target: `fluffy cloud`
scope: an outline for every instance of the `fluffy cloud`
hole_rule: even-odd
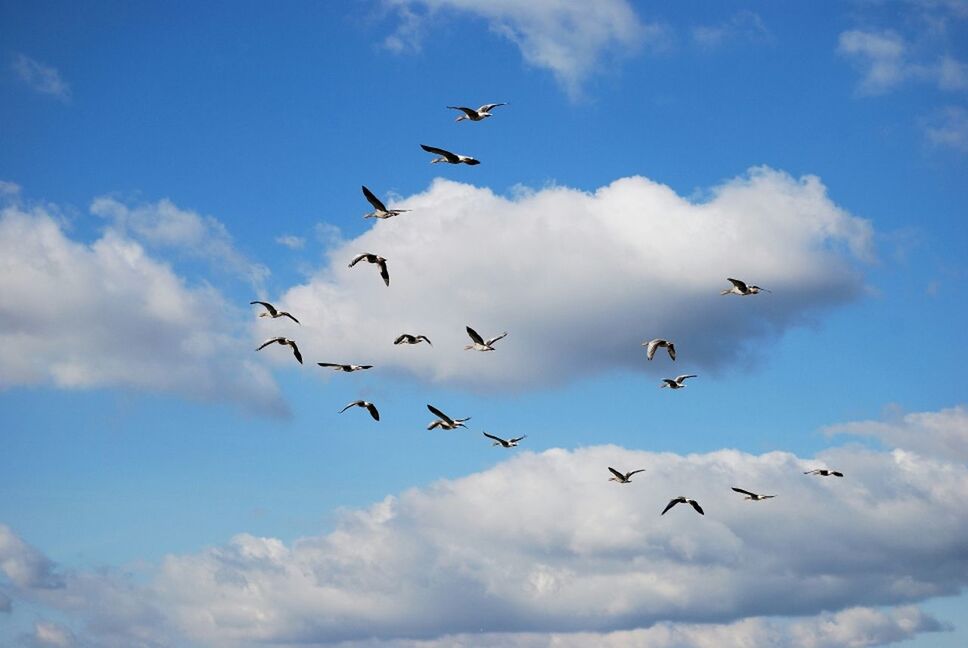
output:
[[[664,39],[664,28],[642,22],[626,0],[601,0],[594,2],[567,0],[532,0],[526,3],[515,0],[493,0],[486,2],[471,0],[385,0],[399,15],[400,23],[396,32],[386,39],[387,46],[397,51],[418,47],[427,16],[443,11],[461,12],[484,19],[493,31],[511,40],[520,50],[527,63],[550,70],[572,96],[579,94],[582,82],[596,69],[606,54],[621,54],[633,52],[643,45],[656,44]]]
[[[963,405],[935,412],[912,413],[886,421],[868,421],[854,422],[826,427],[825,432],[829,435],[847,435],[875,437],[888,447],[909,449],[924,455],[961,461],[968,461],[968,410]]]
[[[703,48],[716,48],[732,41],[760,42],[772,40],[772,36],[759,14],[748,10],[744,10],[737,13],[724,23],[717,25],[707,25],[695,27],[692,32],[693,40]]]
[[[56,68],[46,65],[23,54],[17,54],[13,60],[12,67],[17,76],[33,89],[38,92],[49,95],[66,102],[71,99],[71,92],[69,84],[64,81]]]
[[[491,389],[540,386],[616,367],[645,368],[642,340],[660,336],[674,339],[681,355],[674,370],[665,363],[651,363],[653,371],[708,370],[755,357],[755,345],[815,316],[820,311],[856,298],[863,288],[854,261],[870,256],[871,226],[833,204],[818,177],[796,179],[765,167],[714,188],[709,199],[698,203],[677,195],[671,188],[640,177],[622,178],[590,194],[559,186],[506,198],[485,189],[438,178],[426,192],[401,200],[413,212],[382,222],[352,241],[338,241],[331,251],[331,263],[305,284],[292,287],[278,300],[302,321],[300,345],[311,358],[335,347],[348,362],[364,362],[412,373],[427,379]],[[510,331],[493,354],[463,352],[468,324],[487,337]],[[744,278],[775,291],[752,298],[720,297],[728,276]],[[374,266],[364,263],[348,269],[348,261],[364,250],[387,257],[392,285],[385,287]],[[435,347],[398,347],[390,343],[401,332],[426,334]]]
[[[868,94],[879,94],[887,92],[909,80],[918,80],[932,83],[942,90],[954,91],[968,89],[968,66],[949,55],[943,55],[932,61],[916,60],[910,44],[898,33],[891,31],[848,30],[839,35],[838,52],[854,61],[863,74],[859,90]]]
[[[941,624],[910,605],[935,596],[955,595],[968,584],[964,539],[968,533],[968,465],[929,457],[903,450],[873,451],[856,446],[829,449],[812,460],[777,451],[756,456],[731,449],[685,456],[598,445],[576,450],[523,451],[485,471],[391,496],[367,509],[344,512],[333,532],[288,543],[241,533],[225,545],[193,554],[168,556],[150,576],[128,579],[105,572],[65,572],[61,589],[42,589],[43,579],[22,576],[39,570],[12,570],[13,594],[65,612],[98,637],[97,645],[195,644],[215,647],[272,644],[314,645],[342,641],[426,645],[589,645],[710,646],[730,645],[875,646],[941,628]],[[684,506],[659,515],[667,500],[684,493],[701,501],[705,517]],[[608,482],[608,466],[646,469],[627,486]],[[777,495],[776,499],[751,503],[730,490],[731,485]],[[804,476],[802,472],[821,464],[844,471],[844,479]],[[5,555],[36,554],[15,537]],[[952,434],[943,423],[925,434]],[[953,433],[966,435],[959,422]]]
[[[262,412],[281,414],[286,409],[269,374],[252,360],[252,348],[243,342],[225,313],[233,311],[210,286],[190,287],[166,265],[151,258],[139,244],[112,227],[90,245],[69,239],[61,223],[42,208],[7,207],[0,211],[0,290],[5,295],[0,307],[0,344],[4,349],[4,361],[0,367],[0,387],[46,383],[69,388],[120,386],[176,392],[197,399],[232,401]]]
[[[41,588],[45,589],[61,587],[64,581],[55,573],[54,564],[40,552],[26,543],[12,532],[8,526],[0,523],[0,571],[15,585],[26,588]],[[9,598],[6,603],[9,607]]]

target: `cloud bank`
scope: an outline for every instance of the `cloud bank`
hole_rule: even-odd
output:
[[[292,287],[277,300],[301,319],[300,346],[309,358],[339,350],[342,362],[365,363],[413,374],[427,380],[486,389],[541,387],[615,368],[646,368],[641,341],[662,336],[674,340],[680,355],[674,369],[661,361],[651,363],[652,371],[715,370],[756,358],[755,346],[862,294],[862,281],[857,262],[871,257],[871,224],[844,211],[829,198],[822,182],[812,175],[798,179],[768,168],[757,168],[712,190],[708,199],[698,202],[680,196],[668,187],[642,177],[622,178],[591,193],[555,186],[506,198],[487,189],[437,178],[427,191],[401,200],[412,212],[381,222],[354,240],[338,242],[330,252],[331,262],[306,283]],[[493,354],[464,352],[467,324],[487,337],[510,331]],[[727,277],[741,277],[774,291],[749,298],[719,296]],[[364,263],[348,269],[348,262],[361,251],[386,256],[392,285],[385,287],[374,266]],[[428,335],[434,347],[401,347],[390,344],[402,332]]]

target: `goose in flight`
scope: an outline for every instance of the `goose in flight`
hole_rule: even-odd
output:
[[[294,340],[283,337],[276,337],[265,340],[261,346],[256,349],[258,351],[273,343],[290,346],[297,361],[301,364],[303,364],[303,358]]]
[[[374,420],[379,421],[380,417],[378,410],[373,403],[362,400],[358,400],[348,404],[338,413],[342,413],[352,407],[361,407],[367,409]]]
[[[349,372],[353,372],[372,368],[372,365],[341,364],[318,362],[317,364],[322,367],[327,367],[331,368],[335,371]]]
[[[506,448],[516,447],[520,441],[524,439],[527,435],[507,440],[501,438],[490,434],[485,431],[484,430],[483,435],[493,440],[492,446],[500,445]]]
[[[810,474],[822,476],[827,477],[827,476],[844,477],[843,473],[827,469],[817,469],[813,470],[804,472],[804,474]]]
[[[469,326],[466,326],[466,330],[473,343],[470,345],[465,346],[464,350],[493,351],[495,350],[492,345],[497,341],[505,337],[509,333],[505,332],[498,336],[489,339],[485,341],[476,331]]]
[[[367,200],[373,207],[374,211],[365,215],[364,218],[371,218],[386,219],[411,210],[405,209],[398,209],[388,210],[380,200],[364,185],[362,188],[363,193]]]
[[[660,515],[664,515],[668,511],[677,504],[682,503],[689,503],[699,514],[704,515],[703,509],[700,506],[697,501],[681,496],[671,500],[664,509]]]
[[[758,501],[764,500],[775,497],[775,495],[764,495],[758,494],[736,487],[732,487],[731,489],[736,492],[745,495],[745,500]]]
[[[662,388],[668,387],[672,389],[680,389],[685,387],[686,385],[684,381],[689,378],[697,377],[697,375],[680,375],[673,379],[667,378],[663,379]]]
[[[448,109],[461,110],[464,114],[457,117],[455,121],[459,122],[464,120],[479,121],[492,116],[490,111],[497,107],[507,105],[507,103],[491,103],[480,106],[477,110],[472,108],[461,106],[447,106]]]
[[[632,475],[645,471],[645,469],[639,469],[628,472],[624,474],[612,467],[608,467],[608,469],[614,476],[608,479],[611,481],[615,481],[622,484],[628,484]]]
[[[396,338],[393,344],[395,345],[404,344],[408,344],[412,345],[417,344],[423,341],[432,346],[431,342],[425,335],[413,335],[404,333]]]
[[[428,431],[439,427],[446,430],[453,430],[459,427],[467,427],[464,423],[472,417],[468,417],[460,419],[452,419],[438,409],[427,403],[428,410],[439,418],[431,423],[427,426]]]
[[[663,339],[654,339],[648,342],[644,342],[640,345],[647,347],[647,358],[650,362],[652,360],[657,349],[661,347],[666,348],[671,359],[675,362],[676,354],[675,346],[673,342]]]
[[[733,284],[731,288],[726,290],[721,291],[721,295],[735,294],[743,296],[754,295],[760,292],[772,292],[768,290],[755,285],[748,285],[739,279],[731,278],[726,279]]]
[[[288,312],[283,311],[279,311],[270,303],[262,301],[252,301],[249,305],[254,305],[258,304],[263,306],[266,310],[258,315],[260,318],[265,317],[275,318],[284,317],[288,317],[298,324],[301,324],[297,319]]]
[[[443,149],[421,144],[421,148],[426,151],[441,156],[432,160],[431,163],[435,163],[444,162],[452,164],[458,164],[463,163],[471,166],[480,164],[480,162],[472,157],[453,153]]]
[[[361,253],[352,260],[348,267],[352,267],[362,260],[378,265],[380,269],[380,274],[384,281],[387,287],[390,285],[390,279],[385,258],[371,253]]]

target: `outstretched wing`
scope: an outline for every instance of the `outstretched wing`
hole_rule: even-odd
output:
[[[527,435],[523,435],[523,436],[515,438],[513,438],[509,441],[512,443],[516,443],[519,442],[527,437]]]
[[[680,375],[675,378],[675,382],[680,383],[689,378],[697,377],[697,375]]]
[[[656,350],[657,349],[659,340],[653,340],[647,343],[647,358],[650,362],[653,358]]]
[[[488,112],[496,107],[501,106],[508,105],[505,103],[493,103],[487,104],[481,106],[478,110],[478,112]]]
[[[380,274],[384,281],[387,287],[390,285],[390,279],[386,262],[385,260],[380,260],[378,264],[380,268]]]
[[[671,360],[675,361],[676,357],[676,352],[674,344],[670,342],[667,346],[667,350],[671,359]]]
[[[291,319],[298,324],[300,324],[299,320],[298,320],[288,312],[282,312],[281,315],[287,317]]]
[[[364,195],[368,201],[377,211],[386,212],[386,208],[382,202],[365,186],[362,186],[362,191]]]
[[[345,366],[340,364],[332,363],[317,362],[317,366],[318,365],[322,367],[334,367],[341,368]]]
[[[277,311],[275,307],[271,304],[267,302],[261,301],[253,301],[249,303],[252,305],[259,304],[266,308],[269,314],[274,317],[277,315]]]
[[[364,402],[360,400],[361,401],[355,401],[348,404],[339,412],[341,413],[345,412],[348,409],[355,406],[361,406]]]
[[[427,403],[427,407],[429,411],[439,418],[443,420],[447,423],[453,426],[454,422],[452,419],[435,407]]]
[[[678,499],[674,499],[669,502],[660,515],[663,515],[669,510],[676,505],[679,501]]]
[[[645,469],[637,469],[626,474],[626,479],[630,478],[633,475],[645,471]]]
[[[489,434],[485,431],[484,430],[483,435],[489,438],[502,444],[502,445],[508,443],[503,439],[499,437]]]
[[[365,405],[367,409],[374,420],[379,421],[380,417],[379,413],[377,409],[373,403],[369,403]]]
[[[393,343],[393,344],[397,345],[402,343],[407,340],[410,336],[407,334],[402,334],[396,338]]]
[[[418,335],[416,339],[420,340],[421,339],[425,341],[431,346],[432,346],[430,339],[423,335]]]
[[[486,341],[486,346],[490,346],[495,342],[507,336],[508,334],[509,333],[505,332],[500,335],[490,339]]]
[[[689,500],[689,502],[692,506],[699,514],[704,515],[704,511],[703,510],[698,503],[694,500]]]
[[[731,487],[731,490],[740,493],[751,496],[756,496],[756,494],[746,490],[739,488],[735,487]]]
[[[358,255],[350,262],[348,267],[352,267],[356,265],[360,261],[367,258],[371,254],[367,253],[362,253]]]
[[[291,346],[294,355],[297,360],[300,364],[303,364],[303,359],[301,354],[295,342],[291,341],[287,343]]]
[[[258,351],[273,343],[277,343],[286,338],[282,337],[276,337],[265,340],[256,350]]]
[[[425,151],[440,155],[444,157],[449,161],[456,163],[459,159],[457,155],[449,151],[435,147],[430,146],[421,144],[421,148]]]
[[[466,330],[472,341],[478,344],[485,345],[483,338],[473,329],[469,326],[466,326]]]
[[[453,109],[461,111],[465,113],[469,118],[473,118],[478,116],[477,111],[473,110],[472,108],[460,106],[447,106],[448,109]]]
[[[611,467],[608,467],[608,470],[616,477],[621,481],[625,481],[625,475],[622,473]]]
[[[746,283],[740,280],[733,278],[727,278],[727,280],[733,284],[738,289],[743,292],[748,292],[748,288]]]

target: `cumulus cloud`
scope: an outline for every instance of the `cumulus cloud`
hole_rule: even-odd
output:
[[[252,350],[226,314],[232,311],[217,291],[208,285],[191,287],[167,265],[150,257],[141,245],[113,227],[90,245],[70,239],[60,222],[44,209],[9,206],[0,211],[0,290],[5,295],[0,305],[0,344],[4,349],[4,360],[0,368],[0,388],[22,385],[47,384],[70,388],[117,386],[175,392],[192,398],[240,403],[259,412],[281,414],[287,410],[269,373],[252,359]]]
[[[26,543],[20,538],[6,525],[0,523],[0,571],[17,586],[33,588],[55,588],[63,586],[63,581],[55,572],[54,565],[40,552]],[[9,598],[7,604],[9,610]]]
[[[677,367],[714,370],[755,357],[754,346],[861,294],[861,278],[854,262],[871,255],[871,226],[835,205],[818,177],[793,178],[781,172],[759,167],[712,190],[707,201],[695,202],[677,195],[672,189],[642,177],[623,178],[591,193],[559,186],[503,198],[484,188],[438,179],[424,192],[404,199],[412,213],[382,222],[353,240],[335,242],[328,264],[306,283],[292,287],[278,300],[302,322],[300,345],[312,355],[338,347],[347,358],[415,374],[425,379],[480,388],[515,388],[543,386],[613,368],[647,368],[640,342],[653,336],[675,339],[680,354]],[[464,353],[467,324],[487,337],[510,331],[494,354]],[[720,297],[728,276],[744,278],[775,291],[753,298]],[[348,261],[362,251],[386,256],[392,283],[388,289],[369,263],[347,268]],[[426,334],[435,347],[398,347],[390,342],[402,332]],[[668,366],[653,362],[650,371],[670,371]]]
[[[962,405],[935,412],[911,413],[885,421],[860,421],[826,427],[824,432],[829,435],[849,435],[874,437],[890,448],[901,448],[914,451],[924,455],[961,461],[968,461],[968,410]]]
[[[21,53],[16,55],[13,61],[12,68],[19,78],[36,91],[40,93],[50,95],[62,101],[68,102],[71,97],[71,90],[69,84],[63,80],[57,69],[35,60]]]
[[[692,32],[693,40],[702,47],[711,49],[719,47],[733,41],[762,42],[772,40],[772,35],[759,15],[752,11],[744,10],[735,14],[727,21],[718,25],[706,25],[695,27]]]
[[[655,45],[664,40],[665,29],[657,24],[644,23],[626,0],[600,0],[592,3],[579,0],[532,0],[528,2],[513,0],[494,0],[487,2],[472,0],[385,0],[385,4],[397,11],[400,20],[397,30],[384,41],[389,48],[398,51],[418,48],[428,17],[446,11],[468,14],[485,20],[492,31],[512,41],[519,49],[525,61],[533,66],[550,70],[570,95],[577,96],[584,80],[599,67],[605,56],[633,53],[644,45]]]

